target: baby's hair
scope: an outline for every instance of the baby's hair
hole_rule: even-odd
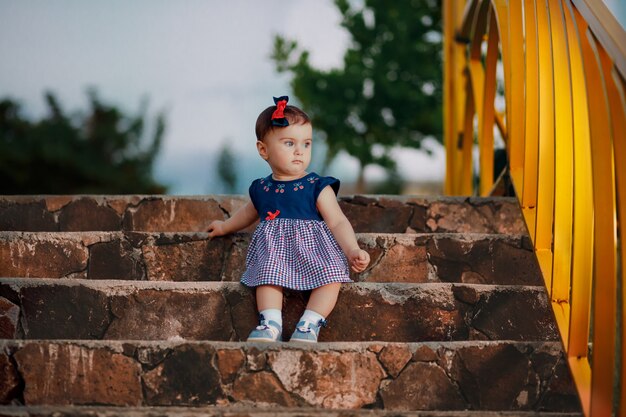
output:
[[[261,112],[257,119],[255,129],[257,140],[261,141],[271,130],[283,128],[281,127],[272,125],[272,115],[278,106],[274,105],[267,108]],[[284,114],[290,125],[291,124],[302,124],[311,123],[309,116],[302,110],[295,106],[287,105],[284,110]]]

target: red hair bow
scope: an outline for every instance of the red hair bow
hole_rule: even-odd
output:
[[[288,101],[288,96],[282,96],[277,98],[273,97],[275,103],[277,108],[273,113],[271,118],[272,120],[272,125],[277,126],[284,127],[290,125],[285,117],[284,111]]]

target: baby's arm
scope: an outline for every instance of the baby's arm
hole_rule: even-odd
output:
[[[326,186],[319,195],[317,202],[317,208],[345,254],[352,268],[356,272],[362,272],[368,265],[370,261],[370,255],[359,247],[353,228],[338,204],[335,194],[330,186]]]
[[[209,236],[211,237],[220,236],[241,230],[251,225],[258,218],[258,214],[254,206],[250,200],[247,203],[235,212],[233,216],[224,221],[218,220],[211,222],[208,228]]]

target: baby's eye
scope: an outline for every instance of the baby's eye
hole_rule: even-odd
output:
[[[310,142],[306,142],[305,144],[305,148],[307,148],[311,147],[312,143]]]
[[[294,143],[293,141],[286,141],[284,142],[286,146],[291,147],[295,144]]]

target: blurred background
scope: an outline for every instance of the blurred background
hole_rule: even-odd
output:
[[[440,194],[445,170],[441,114],[441,9],[439,0],[388,2],[381,0],[212,1],[114,0],[103,2],[71,0],[0,0],[0,194],[161,193],[184,195],[220,193],[246,193],[249,182],[270,172],[255,150],[254,124],[260,111],[273,104],[272,96],[290,95],[290,103],[301,106],[313,118],[315,143],[311,170],[341,178],[343,195],[357,192],[380,193]],[[624,23],[624,5],[615,0],[605,2]]]

